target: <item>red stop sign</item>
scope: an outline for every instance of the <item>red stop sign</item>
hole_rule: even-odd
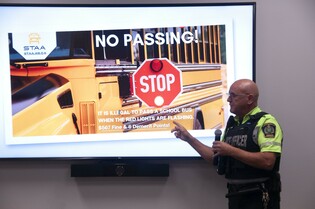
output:
[[[159,59],[151,59],[145,60],[135,73],[133,75],[134,89],[134,93],[140,100],[146,104],[151,107],[160,107],[170,105],[174,100],[182,91],[182,76],[181,71],[172,64],[169,60],[165,58]]]

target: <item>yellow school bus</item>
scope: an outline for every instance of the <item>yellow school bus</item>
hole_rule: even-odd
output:
[[[57,47],[43,60],[25,60],[21,54],[17,53],[12,45],[14,42],[13,35],[9,33],[10,45],[10,65],[12,100],[13,136],[31,136],[104,133],[120,133],[143,131],[168,131],[173,127],[172,120],[178,120],[189,129],[212,129],[222,127],[224,122],[223,103],[224,70],[225,65],[222,61],[221,36],[225,26],[214,25],[210,26],[202,26],[113,30],[60,32],[56,32]],[[168,58],[182,73],[182,92],[169,106],[161,107],[149,107],[134,96],[132,75],[146,59]],[[40,53],[33,50],[39,49],[30,45],[27,53]],[[185,40],[189,38],[187,34],[193,34],[194,39],[189,43]],[[128,38],[128,42],[117,42],[121,38]],[[154,37],[147,34],[159,34]]]

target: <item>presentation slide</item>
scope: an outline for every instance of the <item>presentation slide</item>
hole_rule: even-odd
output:
[[[174,127],[173,120],[181,123],[197,138],[211,147],[216,129],[223,130],[230,113],[226,95],[229,87],[235,80],[242,78],[254,79],[254,8],[253,4],[231,5],[227,4],[217,5],[206,4],[204,5],[178,5],[100,6],[46,6],[0,5],[0,46],[0,63],[2,80],[0,96],[0,158],[106,158],[161,157],[199,157],[198,153],[185,142],[175,138],[171,131]]]

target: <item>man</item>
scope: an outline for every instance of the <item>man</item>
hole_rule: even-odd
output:
[[[221,141],[214,141],[212,147],[207,146],[194,137],[179,123],[174,121],[175,126],[172,130],[175,136],[190,144],[205,160],[210,161],[217,157],[219,158],[218,173],[224,174],[227,181],[228,193],[226,196],[229,200],[229,209],[280,209],[280,190],[281,190],[279,170],[280,157],[282,149],[282,131],[280,126],[274,117],[269,114],[262,112],[258,105],[258,101],[259,93],[257,85],[252,81],[247,79],[241,79],[233,83],[230,88],[228,100],[230,107],[230,111],[236,115],[230,117],[228,122]]]

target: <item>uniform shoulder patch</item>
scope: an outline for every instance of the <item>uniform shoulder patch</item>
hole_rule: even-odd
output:
[[[276,131],[276,127],[275,124],[271,123],[267,123],[262,126],[262,130],[266,138],[274,138],[275,136]]]

